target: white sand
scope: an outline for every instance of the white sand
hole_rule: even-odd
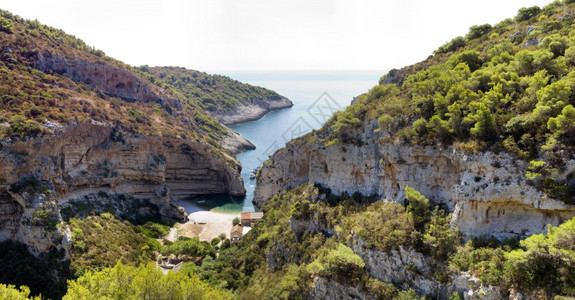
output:
[[[192,235],[197,236],[202,240],[211,241],[212,238],[218,237],[221,233],[225,233],[227,238],[231,237],[230,236],[230,231],[232,227],[232,223],[234,218],[238,217],[239,218],[241,214],[229,214],[219,213],[208,211],[196,211],[188,215],[189,221],[185,224],[195,224],[201,226],[201,233]]]

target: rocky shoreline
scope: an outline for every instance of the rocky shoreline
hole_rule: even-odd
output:
[[[281,98],[279,99],[256,99],[246,104],[238,104],[232,110],[220,111],[207,111],[210,115],[225,125],[229,125],[242,123],[257,120],[261,118],[271,111],[273,110],[292,107],[293,105],[292,101],[287,98]]]

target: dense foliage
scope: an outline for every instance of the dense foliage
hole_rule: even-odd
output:
[[[198,237],[194,238],[181,237],[173,243],[165,245],[160,249],[160,253],[167,256],[171,254],[180,255],[184,255],[194,257],[198,257],[203,258],[207,256],[214,258],[216,257],[216,252],[212,245],[206,241],[200,241]]]
[[[515,289],[534,297],[551,298],[557,295],[575,296],[575,219],[555,228],[550,226],[546,234],[534,235],[524,240],[512,239],[502,242],[490,237],[476,237],[462,246],[459,231],[449,225],[450,216],[442,206],[407,186],[405,204],[391,203],[358,194],[337,196],[319,186],[303,185],[289,191],[283,191],[264,204],[264,218],[235,246],[224,239],[216,253],[221,238],[208,242],[184,238],[162,245],[155,239],[167,233],[167,226],[153,222],[137,225],[121,221],[108,213],[69,221],[74,241],[71,268],[78,279],[69,281],[67,299],[109,297],[113,299],[150,298],[203,298],[290,299],[309,298],[314,279],[325,279],[382,299],[417,299],[414,290],[377,279],[368,269],[362,249],[392,255],[402,250],[425,255],[433,274],[427,278],[444,283],[459,271],[468,271],[479,277],[483,284]],[[516,17],[492,26],[488,24],[471,27],[467,35],[458,37],[442,46],[425,62],[391,72],[381,79],[381,83],[359,98],[344,111],[338,113],[314,136],[328,146],[340,143],[364,144],[359,132],[368,121],[377,124],[375,131],[380,142],[397,142],[450,147],[470,153],[483,150],[506,151],[530,162],[525,176],[528,183],[537,186],[550,196],[573,204],[573,178],[562,174],[562,165],[573,157],[575,137],[575,32],[575,6],[557,1],[544,8],[532,7],[520,9]],[[129,131],[171,135],[180,132],[193,137],[197,128],[212,134],[209,138],[215,140],[222,127],[198,109],[217,110],[228,109],[237,101],[249,101],[253,92],[259,97],[273,97],[268,92],[237,85],[227,79],[175,68],[155,68],[141,67],[134,71],[150,82],[177,95],[195,121],[190,125],[172,116],[166,108],[152,103],[130,103],[98,93],[82,83],[74,83],[59,75],[39,73],[31,64],[35,51],[51,49],[53,43],[65,45],[63,51],[125,67],[63,32],[1,12],[0,21],[0,89],[5,109],[0,114],[4,137],[24,137],[46,131],[43,121],[96,120],[121,123]],[[27,266],[11,278],[2,278],[0,282],[31,287],[34,295],[51,285],[46,265],[61,258],[56,252],[42,264],[16,245],[3,244],[2,275],[18,261]],[[176,273],[163,274],[150,263],[157,253],[193,257]],[[10,295],[16,299],[29,297],[27,288],[0,285],[0,296]],[[406,273],[421,275],[416,266],[404,266]],[[157,119],[166,127],[157,132],[152,119]]]
[[[10,285],[0,284],[0,298],[4,299],[17,300],[25,300],[29,299],[34,300],[41,300],[41,296],[37,296],[31,297],[30,294],[30,289],[26,286],[22,286],[19,288],[14,287],[16,286]]]
[[[125,221],[123,222],[108,213],[104,213],[99,216],[89,216],[84,219],[70,219],[70,223],[74,243],[71,261],[71,272],[77,276],[81,275],[88,270],[96,270],[112,266],[118,261],[131,265],[144,263],[155,260],[154,250],[159,249],[160,245],[155,239],[150,238],[138,231],[137,227]]]
[[[373,248],[382,251],[396,250],[400,247],[422,251],[437,257],[437,264],[443,266],[437,276],[447,272],[447,266],[444,262],[448,255],[454,252],[459,240],[457,229],[448,227],[448,217],[438,208],[433,210],[429,201],[419,204],[414,200],[409,209],[399,204],[377,201],[372,197],[358,195],[338,197],[326,190],[310,185],[303,185],[292,190],[282,192],[264,204],[264,218],[255,225],[239,244],[221,248],[216,262],[208,255],[197,270],[200,277],[215,286],[223,286],[246,298],[278,298],[283,299],[310,298],[310,287],[314,278],[326,278],[344,286],[357,287],[369,294],[387,299],[404,295],[401,289],[390,283],[380,281],[370,276],[363,259],[351,248],[360,238]],[[414,228],[414,218],[421,221],[421,232]],[[413,195],[419,195],[420,200],[426,199],[414,190]],[[403,240],[404,235],[411,238]]]
[[[538,187],[551,197],[575,204],[574,180],[561,172],[565,163],[574,158],[575,130],[575,29],[571,29],[575,21],[575,6],[556,1],[543,9],[533,7],[521,9],[514,20],[508,19],[494,26],[488,25],[472,26],[466,37],[458,37],[438,49],[435,55],[416,65],[393,71],[381,79],[380,84],[361,96],[344,111],[336,114],[316,136],[328,146],[339,143],[363,144],[358,133],[367,122],[376,121],[378,125],[376,132],[382,142],[397,142],[452,147],[469,153],[483,150],[506,151],[522,159],[541,161],[544,165],[536,177],[527,182]]]
[[[471,271],[481,279],[482,283],[506,287],[512,287],[531,292],[537,298],[551,298],[555,295],[575,296],[575,250],[574,246],[575,232],[575,218],[557,227],[549,226],[547,234],[533,235],[522,241],[511,239],[503,243],[493,239],[489,240],[477,238],[469,242],[463,247],[450,259],[450,264],[454,269],[464,271]]]
[[[209,286],[201,281],[195,273],[177,272],[179,273],[169,272],[165,275],[151,263],[137,267],[125,266],[118,262],[114,267],[95,272],[88,272],[76,280],[70,281],[68,291],[63,299],[167,299],[208,299],[212,300],[221,299],[231,299],[228,295],[219,289]]]
[[[151,74],[163,80],[166,84],[170,86],[175,93],[181,93],[186,99],[191,99],[195,102],[203,109],[207,111],[231,111],[239,104],[247,104],[252,102],[257,99],[265,99],[272,100],[281,99],[282,96],[273,91],[260,87],[248,85],[232,79],[226,76],[218,75],[211,75],[197,71],[174,67],[151,67],[143,66],[138,69],[144,72]]]

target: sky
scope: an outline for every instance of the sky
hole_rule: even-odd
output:
[[[493,25],[505,19],[515,17],[519,8],[537,5],[542,7],[552,2],[551,0],[489,0],[473,1],[451,0],[354,0],[173,0],[0,0],[0,7],[27,19],[36,19],[47,25],[62,29],[112,57],[135,66],[179,66],[204,71],[321,70],[387,70],[412,64],[425,59],[437,48],[457,36],[466,34],[470,26],[488,23]]]

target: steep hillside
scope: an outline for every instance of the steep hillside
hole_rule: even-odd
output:
[[[183,94],[183,96],[195,102],[208,113],[219,121],[226,125],[234,124],[258,119],[271,110],[290,107],[293,105],[291,101],[273,91],[239,82],[228,77],[219,75],[209,75],[205,73],[182,68],[168,67],[156,67],[150,68],[143,66],[140,70],[150,73],[160,78],[172,87],[174,92]]]
[[[110,211],[127,218],[142,216],[171,219],[185,219],[185,213],[174,203],[183,197],[201,194],[215,194],[246,195],[240,174],[241,166],[232,154],[254,146],[206,113],[204,100],[212,95],[214,105],[230,108],[233,102],[271,98],[290,102],[273,92],[243,84],[224,77],[216,77],[193,71],[171,68],[154,69],[161,73],[155,76],[152,71],[134,68],[106,56],[103,52],[89,47],[80,40],[59,30],[0,11],[0,242],[9,239],[25,243],[35,255],[55,249],[64,250],[68,259],[71,254],[70,229],[63,221],[70,218],[69,214]],[[185,86],[171,80],[175,74],[187,78],[199,78],[200,82],[187,82]],[[166,79],[162,70],[170,71]]]
[[[347,109],[334,115],[320,130],[292,142],[274,154],[261,170],[254,201],[260,205],[279,191],[305,183],[320,184],[337,193],[376,195],[386,200],[403,203],[405,186],[412,186],[435,203],[443,203],[454,213],[452,221],[469,237],[484,234],[493,234],[499,238],[524,237],[545,231],[548,224],[558,225],[575,215],[575,158],[573,133],[575,129],[575,32],[572,28],[575,18],[575,5],[556,2],[542,9],[535,7],[521,9],[515,19],[507,19],[496,25],[473,26],[465,37],[458,37],[441,47],[424,62],[389,72],[367,93],[358,97]]]

